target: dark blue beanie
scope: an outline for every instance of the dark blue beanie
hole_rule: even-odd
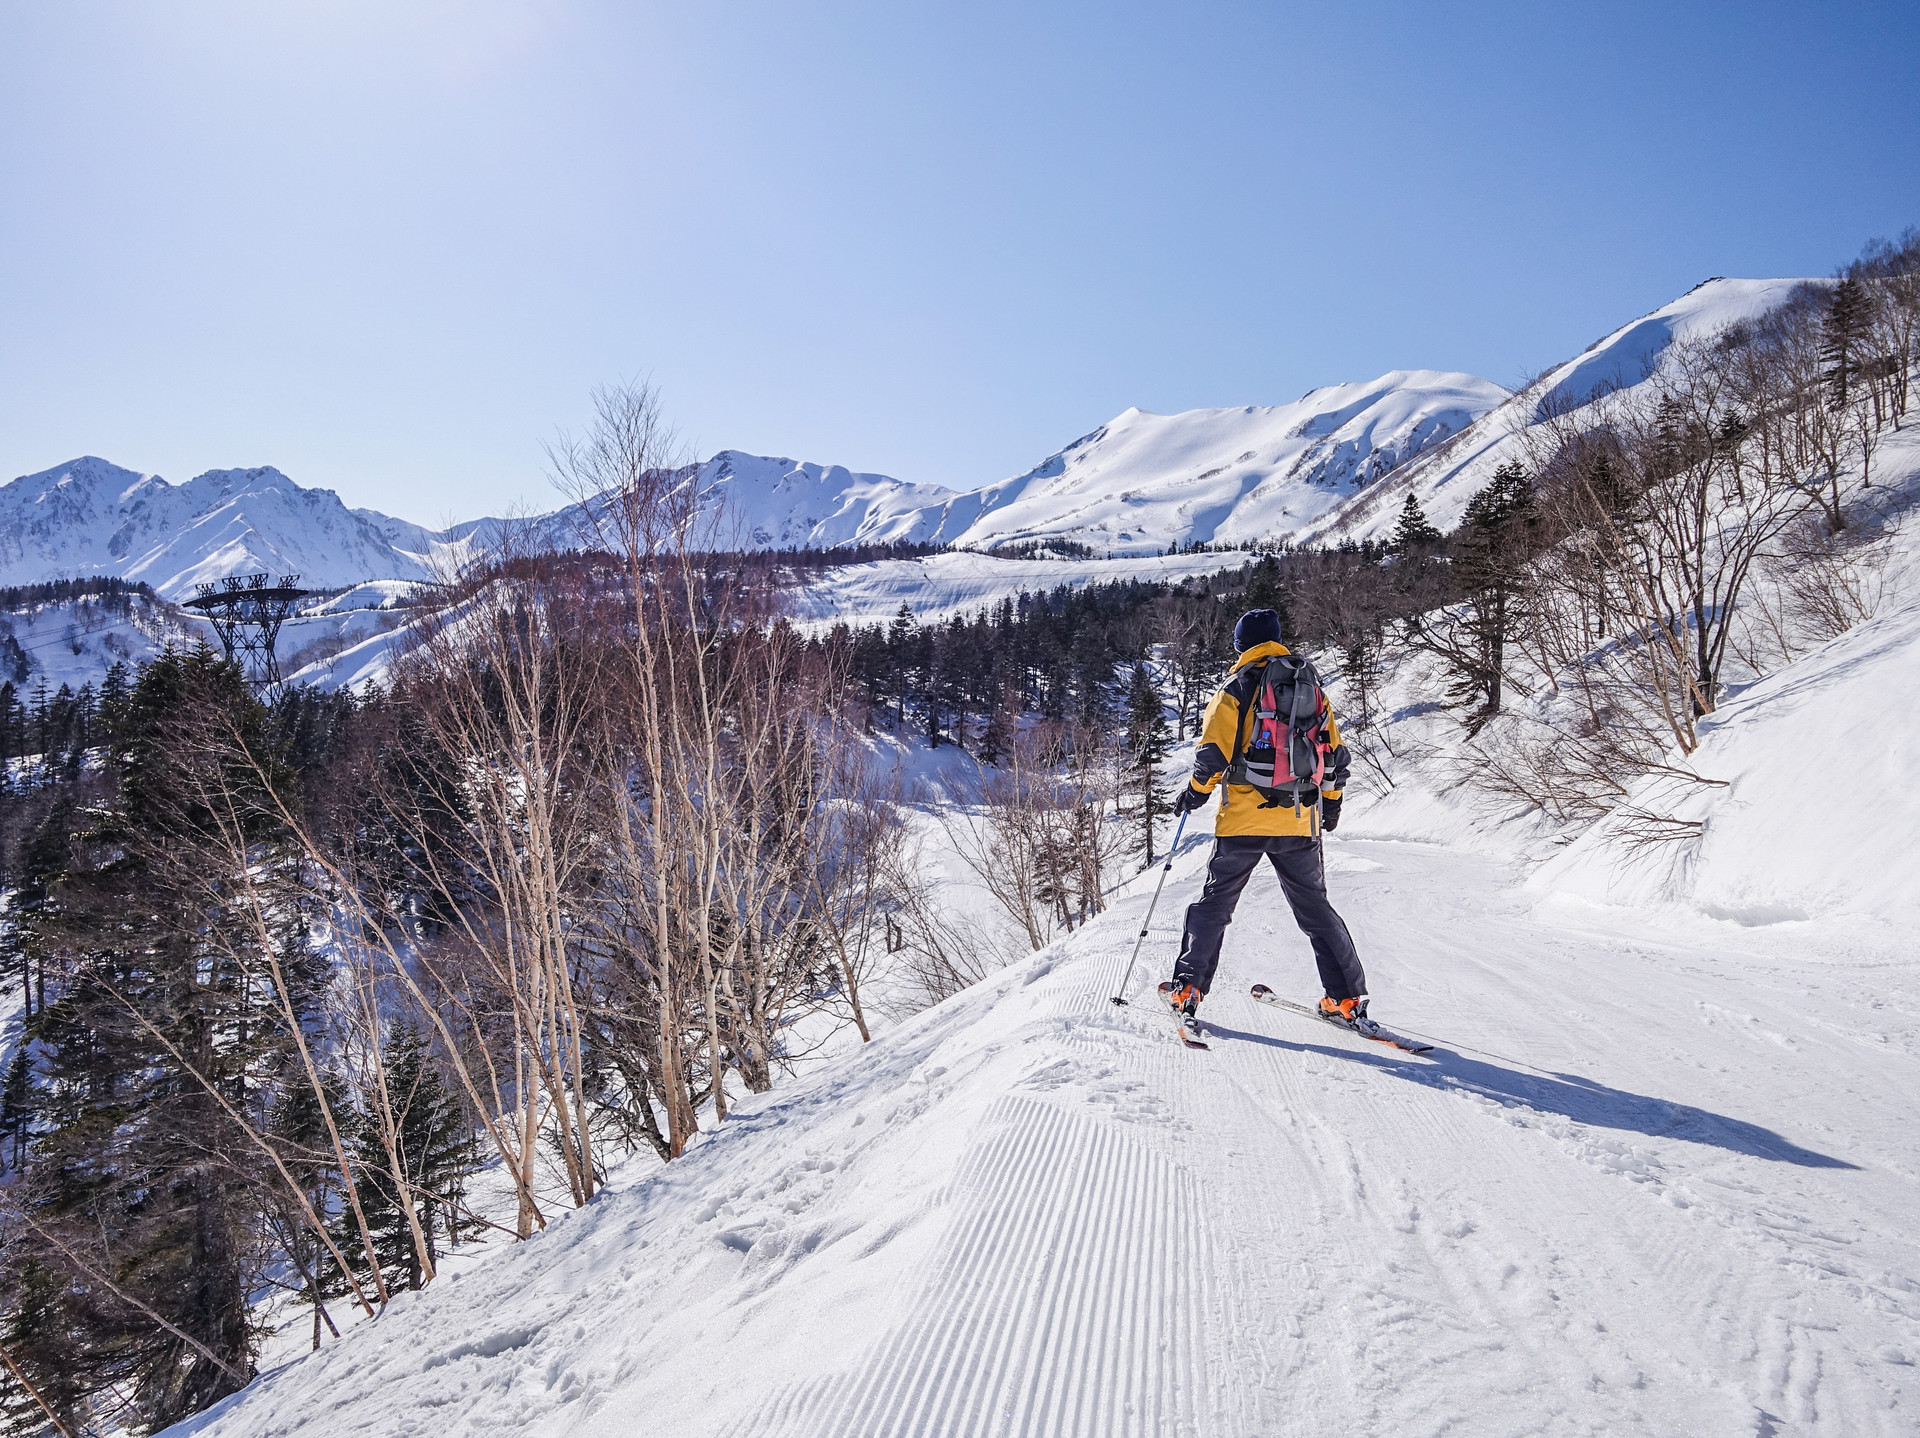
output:
[[[1244,652],[1262,643],[1281,641],[1282,634],[1280,618],[1277,612],[1271,609],[1259,609],[1246,612],[1239,620],[1234,630],[1234,641],[1237,652]]]

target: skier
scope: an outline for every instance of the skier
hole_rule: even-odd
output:
[[[1329,706],[1310,677],[1299,685],[1299,693],[1311,696],[1313,714],[1295,712],[1291,724],[1319,751],[1319,762],[1248,769],[1249,752],[1265,717],[1284,748],[1286,731],[1259,708],[1273,692],[1267,671],[1290,651],[1281,643],[1281,618],[1270,608],[1245,612],[1234,629],[1238,658],[1227,681],[1207,706],[1190,781],[1174,804],[1178,814],[1199,810],[1217,787],[1224,793],[1216,818],[1216,840],[1202,894],[1187,910],[1181,947],[1170,983],[1160,987],[1188,1024],[1214,980],[1224,933],[1241,893],[1263,855],[1271,861],[1298,926],[1311,941],[1325,995],[1317,1010],[1323,1019],[1371,1036],[1364,972],[1344,922],[1330,904],[1325,887],[1320,835],[1337,827],[1349,758]],[[1283,790],[1242,780],[1295,776],[1301,777]]]

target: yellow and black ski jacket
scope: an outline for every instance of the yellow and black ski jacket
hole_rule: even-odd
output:
[[[1310,836],[1319,834],[1320,815],[1317,803],[1296,809],[1290,803],[1266,807],[1264,798],[1251,786],[1221,782],[1232,761],[1243,706],[1252,701],[1252,668],[1262,659],[1289,654],[1289,649],[1277,642],[1266,642],[1240,654],[1226,683],[1207,705],[1189,784],[1200,793],[1224,790],[1215,821],[1217,836]],[[1327,718],[1328,756],[1320,793],[1326,798],[1340,799],[1350,759],[1329,705]]]

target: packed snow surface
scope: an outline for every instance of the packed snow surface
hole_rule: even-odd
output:
[[[1183,1050],[1155,997],[1207,852],[1189,837],[1156,915],[1128,1008],[1111,1004],[1153,877],[1138,877],[1091,926],[806,1078],[749,1101],[678,1160],[276,1371],[176,1435],[845,1435],[1910,1434],[1920,1423],[1920,1145],[1911,1110],[1920,1075],[1920,989],[1912,957],[1871,966],[1820,933],[1532,899],[1495,863],[1435,846],[1334,837],[1325,846],[1332,890],[1366,961],[1379,1016],[1436,1041],[1431,1057],[1411,1057],[1250,1000],[1254,981],[1310,999],[1313,966],[1268,876],[1244,897],[1204,1014],[1212,1050]]]

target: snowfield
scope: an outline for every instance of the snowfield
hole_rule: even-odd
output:
[[[905,603],[921,624],[941,622],[958,613],[969,616],[1022,593],[1043,594],[1059,588],[1137,580],[1148,583],[1171,583],[1244,566],[1255,557],[1247,552],[1233,551],[1101,560],[1011,559],[971,552],[950,552],[912,559],[886,560],[834,567],[789,593],[793,617],[801,623],[887,623]]]
[[[1269,880],[1249,889],[1206,1008],[1213,1049],[1184,1051],[1154,997],[1206,857],[1206,841],[1189,838],[1161,904],[1129,1008],[1108,1004],[1146,904],[1147,875],[1090,927],[804,1079],[746,1103],[683,1158],[274,1372],[175,1435],[610,1435],[1301,1434],[1910,1434],[1920,1422],[1920,1248],[1912,1223],[1920,1181],[1912,1096],[1920,1079],[1920,988],[1911,959],[1867,967],[1817,936],[1531,897],[1503,867],[1433,846],[1334,838],[1326,845],[1331,887],[1365,957],[1381,1017],[1437,1041],[1431,1057],[1410,1057],[1250,1001],[1253,981],[1310,998],[1312,964]]]

